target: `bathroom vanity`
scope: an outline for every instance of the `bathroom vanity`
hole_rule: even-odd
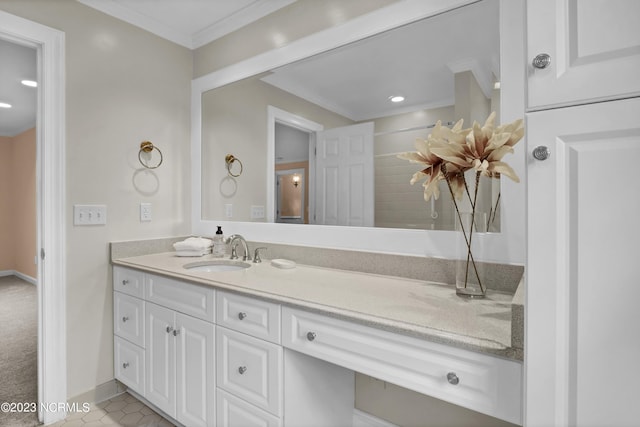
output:
[[[456,297],[453,287],[439,283],[302,265],[286,270],[274,267],[268,261],[235,271],[206,272],[183,268],[194,259],[176,257],[172,252],[113,259],[115,376],[131,391],[183,425],[254,425],[277,426],[324,425],[353,425],[355,371],[446,401],[520,425],[522,416],[522,349],[512,346],[512,294],[492,292],[487,299],[471,301]]]

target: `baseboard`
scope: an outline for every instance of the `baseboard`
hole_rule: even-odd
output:
[[[126,391],[127,388],[114,379],[102,384],[101,384],[90,390],[69,399],[68,402],[81,404],[86,403],[98,403],[111,398]]]
[[[397,427],[396,425],[382,419],[374,416],[368,413],[361,411],[357,409],[354,409],[353,420],[353,427]]]
[[[22,273],[15,270],[4,270],[0,271],[0,277],[9,276],[15,276],[33,285],[37,285],[37,279]]]

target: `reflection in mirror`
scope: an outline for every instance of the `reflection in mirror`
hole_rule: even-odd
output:
[[[210,220],[266,221],[446,230],[454,230],[454,207],[444,186],[439,200],[424,202],[421,185],[408,184],[417,166],[396,158],[397,153],[414,150],[415,138],[426,138],[435,122],[451,123],[462,117],[467,127],[475,120],[482,123],[492,110],[500,115],[500,77],[498,0],[484,0],[380,34],[373,37],[206,92],[202,97],[202,219]],[[275,185],[265,189],[265,183],[283,180],[284,170],[301,169],[300,204],[295,215],[280,215],[282,190]],[[500,180],[487,180],[481,184],[482,200],[477,206],[485,213],[490,231],[500,231]],[[228,151],[243,159],[244,171],[232,196],[219,190],[225,177],[224,156]],[[371,135],[349,133],[351,126],[366,124]],[[275,108],[288,114],[286,119],[270,117],[268,110]],[[335,163],[322,163],[326,153],[335,155]],[[266,217],[257,217],[255,207],[265,207]],[[404,100],[392,103],[392,97],[401,95]],[[226,205],[232,205],[233,216],[229,217]],[[313,123],[313,129],[299,123]],[[336,136],[336,129],[344,130],[343,134]],[[349,156],[357,152],[357,161]],[[268,149],[268,140],[275,146]]]

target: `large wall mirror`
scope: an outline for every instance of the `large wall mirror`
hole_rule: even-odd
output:
[[[400,7],[408,8],[395,24],[386,22],[382,11],[374,27],[353,32],[353,40],[330,40],[323,46],[320,38],[305,47],[306,39],[293,43],[271,59],[268,53],[195,80],[193,94],[194,118],[193,122],[194,144],[194,189],[195,223],[237,223],[253,230],[273,230],[282,227],[305,227],[329,230],[331,226],[375,228],[394,230],[407,237],[412,230],[454,230],[453,206],[446,190],[437,201],[424,202],[421,184],[409,185],[409,180],[419,166],[397,158],[397,153],[414,150],[415,138],[426,138],[435,122],[452,123],[461,117],[469,127],[474,120],[482,121],[494,110],[504,122],[514,117],[501,111],[512,89],[521,100],[520,87],[505,87],[500,34],[505,14],[501,0],[451,1],[444,9],[405,0],[384,9],[401,14]],[[491,232],[507,231],[504,226],[505,182],[488,179],[482,186],[482,206]],[[230,176],[223,161],[229,153],[243,162],[240,176]],[[396,95],[405,100],[393,102]]]

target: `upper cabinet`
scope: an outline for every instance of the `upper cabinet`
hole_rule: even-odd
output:
[[[640,32],[636,21],[640,14],[640,2],[632,0],[537,0],[527,2],[528,86],[528,110],[535,110],[623,98],[640,95]]]

